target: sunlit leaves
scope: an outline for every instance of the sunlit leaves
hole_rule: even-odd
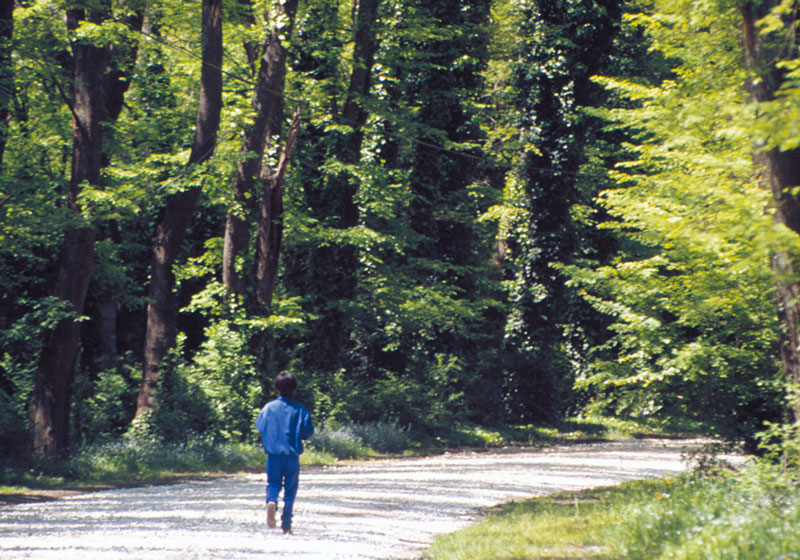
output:
[[[673,63],[673,79],[654,85],[607,78],[597,80],[629,102],[628,108],[610,110],[612,122],[628,127],[636,141],[627,146],[630,156],[612,174],[619,186],[603,192],[600,199],[617,221],[604,224],[632,242],[613,265],[591,269],[568,268],[573,283],[594,306],[614,319],[611,328],[614,335],[605,346],[597,349],[592,373],[578,380],[580,386],[595,388],[600,396],[616,403],[617,409],[636,414],[680,413],[707,421],[723,434],[752,436],[763,419],[771,417],[780,408],[775,381],[779,371],[773,350],[778,334],[770,256],[778,247],[798,247],[798,243],[788,231],[776,224],[769,210],[770,196],[760,188],[751,152],[761,136],[764,117],[748,103],[737,28],[738,10],[713,2],[660,2],[652,13],[628,18],[633,24],[645,26],[653,46]]]

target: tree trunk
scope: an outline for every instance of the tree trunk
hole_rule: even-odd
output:
[[[255,118],[252,126],[246,130],[241,149],[241,158],[238,163],[232,187],[234,203],[227,213],[223,255],[223,282],[228,296],[244,293],[246,282],[235,270],[236,259],[247,253],[250,239],[248,217],[253,208],[251,196],[256,178],[261,174],[263,153],[271,138],[279,134],[283,110],[282,98],[286,71],[286,48],[281,42],[290,38],[297,9],[298,0],[290,0],[280,5],[276,19],[277,23],[263,46],[260,66],[252,103]]]
[[[69,388],[74,375],[74,364],[80,340],[80,325],[74,318],[62,319],[47,337],[34,379],[30,408],[31,447],[33,456],[41,458],[53,457],[67,449]],[[83,181],[99,186],[102,161],[102,127],[104,100],[104,72],[108,62],[108,49],[77,42],[72,45],[74,71],[73,130],[73,152],[68,204],[75,214],[78,222],[81,210],[77,201]],[[60,252],[57,278],[53,295],[69,303],[75,317],[82,314],[91,273],[96,226],[92,223],[67,229]],[[69,10],[66,25],[74,30],[86,16],[82,10]],[[93,12],[88,19],[94,23],[101,22],[108,11],[108,4],[103,4],[104,13]]]
[[[329,150],[335,158],[348,166],[355,166],[360,162],[364,128],[368,115],[365,104],[370,88],[370,78],[377,46],[375,38],[378,0],[359,0],[355,28],[352,67],[348,88],[341,113],[335,116],[338,121],[351,129],[344,132],[332,131],[334,140]],[[310,271],[314,285],[318,287],[315,295],[323,302],[350,301],[355,297],[359,264],[356,245],[348,243],[312,248],[314,263]],[[351,320],[340,306],[326,306],[312,326],[313,336],[323,342],[316,345],[309,358],[312,367],[328,368],[349,367],[342,357],[351,354],[347,348],[351,343]],[[358,226],[359,210],[356,200],[359,184],[357,178],[346,171],[327,178],[320,189],[320,199],[327,203],[321,208],[326,219],[333,218],[332,225],[343,230]]]
[[[259,57],[258,43],[256,41],[244,40],[243,45],[248,60],[248,64],[250,68],[251,76],[256,74]],[[238,5],[239,16],[244,23],[252,27],[256,26],[256,20],[253,13],[253,4],[252,0],[236,0]]]
[[[780,354],[784,379],[790,388],[796,389],[800,387],[800,288],[798,276],[798,265],[786,251],[778,251],[773,255],[771,265],[776,274],[778,311],[781,327]],[[775,220],[800,235],[800,201],[791,193],[791,189],[800,183],[800,149],[784,151],[774,148],[768,151],[754,151],[754,160],[762,172],[761,183],[771,194],[775,209]],[[757,27],[758,13],[751,2],[742,9],[745,58],[746,65],[754,74],[747,82],[747,88],[752,100],[757,103],[772,100],[778,87],[774,63],[767,63],[763,60]],[[800,421],[800,401],[796,398],[791,405],[795,421]]]
[[[167,352],[174,344],[175,334],[176,306],[172,268],[193,216],[196,205],[201,193],[199,188],[195,187],[169,196],[163,216],[157,227],[151,263],[151,277],[148,293],[147,322],[145,339],[143,377],[137,401],[136,417],[152,409],[155,403],[155,393],[161,375],[160,366]],[[196,165],[208,159],[213,152],[219,127],[222,102],[222,0],[203,0],[202,31],[203,40],[201,84],[195,136],[188,165]]]
[[[106,370],[113,367],[118,355],[118,345],[117,324],[119,313],[119,303],[115,298],[107,297],[100,300],[96,303],[98,330],[96,334],[98,351],[97,364],[99,370]]]
[[[359,163],[363,140],[363,127],[366,122],[368,115],[363,103],[369,92],[371,75],[376,47],[375,30],[378,0],[359,0],[352,70],[346,99],[342,113],[342,122],[353,129],[345,143],[346,163]],[[343,185],[343,200],[342,223],[345,228],[354,227],[358,222],[358,208],[354,198],[357,192],[358,186],[353,180],[345,181]]]
[[[110,45],[109,50],[109,68],[105,75],[105,92],[104,113],[106,121],[113,122],[117,120],[124,106],[125,95],[131,83],[131,79],[138,56],[138,40],[133,39]],[[99,299],[95,302],[100,328],[97,334],[98,350],[97,366],[101,371],[113,367],[117,357],[117,318],[120,305],[117,293],[94,294]],[[134,13],[125,19],[125,25],[133,32],[141,32],[144,21],[144,10]],[[122,240],[116,220],[112,220],[109,225],[111,241],[118,246]],[[108,146],[109,140],[113,140],[114,128],[110,127],[104,136],[104,141]],[[104,152],[103,157],[103,166],[109,165],[110,158]]]
[[[256,259],[256,291],[257,299],[269,313],[271,309],[272,298],[277,277],[278,265],[282,241],[283,227],[282,215],[283,209],[283,180],[288,162],[300,127],[300,111],[298,107],[294,114],[293,121],[275,173],[270,174],[266,167],[262,167],[262,172],[260,180],[262,187],[258,205],[258,221]]]
[[[14,78],[11,54],[11,47],[13,31],[13,18],[14,0],[0,0],[0,172],[2,168],[3,156],[7,140],[7,129],[10,116],[9,110],[14,91]]]

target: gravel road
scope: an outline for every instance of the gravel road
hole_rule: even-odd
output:
[[[417,558],[436,535],[458,529],[475,518],[480,507],[557,491],[609,485],[632,479],[657,477],[686,468],[681,455],[699,442],[656,440],[628,441],[564,446],[545,449],[517,449],[476,453],[451,453],[430,458],[385,460],[325,468],[303,469],[295,510],[293,535],[284,536],[279,529],[268,529],[265,523],[264,475],[243,475],[171,485],[112,490],[68,497],[57,501],[0,508],[0,556],[4,559],[29,558],[44,559],[247,559],[252,558],[349,560]]]

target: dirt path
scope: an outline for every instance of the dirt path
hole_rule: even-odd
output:
[[[686,468],[680,457],[688,447],[697,446],[696,442],[645,440],[579,445],[537,450],[449,454],[431,458],[382,461],[303,471],[295,511],[294,534],[289,536],[267,528],[264,521],[264,475],[246,475],[165,486],[112,490],[67,497],[59,501],[11,506],[0,509],[0,558],[95,559],[240,559],[255,558],[349,560],[417,558],[435,535],[456,530],[475,517],[479,508],[550,492],[614,484],[625,480],[660,476]]]

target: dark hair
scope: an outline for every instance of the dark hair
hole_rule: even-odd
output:
[[[287,397],[292,397],[297,387],[297,381],[293,374],[286,372],[280,374],[275,378],[274,385],[280,396]]]

